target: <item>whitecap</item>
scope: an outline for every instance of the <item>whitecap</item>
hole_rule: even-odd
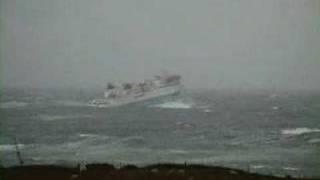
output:
[[[82,114],[74,115],[51,115],[45,114],[41,114],[37,116],[37,119],[39,119],[43,121],[51,121],[62,120],[67,119],[82,118],[89,118],[93,116],[89,115],[80,115]]]
[[[256,165],[251,165],[250,167],[254,169],[261,169],[266,167],[263,165],[258,165],[260,164]]]
[[[83,143],[90,143],[98,141],[112,140],[116,139],[114,137],[110,136],[96,134],[86,133],[80,133],[76,135],[82,139],[80,141]]]
[[[10,101],[6,102],[0,103],[0,107],[3,108],[19,108],[24,107],[28,105],[28,103],[20,101]]]
[[[172,102],[167,102],[151,106],[152,107],[162,108],[167,109],[189,109],[193,107],[193,104],[191,103],[187,103],[179,101],[170,101]]]
[[[79,134],[79,137],[90,137],[88,138],[93,137],[98,137],[100,135],[94,134]]]
[[[298,171],[299,169],[300,168],[290,167],[283,167],[282,169],[290,171]]]
[[[34,157],[31,157],[31,160],[34,161],[43,161],[45,159],[41,157],[36,157],[38,156]]]
[[[0,145],[0,151],[16,151],[16,145],[12,144],[2,144],[4,145]],[[26,145],[23,144],[17,144],[18,148],[22,148]]]
[[[284,135],[299,135],[303,134],[310,133],[320,132],[320,129],[316,128],[310,128],[302,127],[302,128],[286,129],[285,129],[280,132]]]
[[[108,108],[110,106],[106,105],[93,105],[89,104],[86,106],[97,108]]]

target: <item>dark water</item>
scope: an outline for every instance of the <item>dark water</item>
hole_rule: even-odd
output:
[[[155,101],[115,108],[96,108],[87,106],[88,100],[100,94],[94,91],[75,91],[7,90],[1,99],[1,130],[0,143],[1,163],[6,166],[16,165],[18,161],[15,154],[14,137],[18,139],[19,146],[23,158],[26,164],[38,164],[47,163],[61,164],[107,162],[116,164],[123,163],[132,163],[140,165],[162,162],[196,163],[232,167],[269,174],[279,175],[290,174],[296,176],[320,176],[320,93],[312,92],[263,92],[247,93],[215,91],[200,92],[196,91],[191,91],[179,96]]]

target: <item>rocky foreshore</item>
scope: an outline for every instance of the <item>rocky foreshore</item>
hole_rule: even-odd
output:
[[[221,167],[198,165],[176,164],[159,164],[142,167],[138,167],[133,165],[127,165],[117,169],[115,166],[108,164],[89,164],[84,166],[78,166],[73,168],[60,166],[48,165],[34,165],[0,168],[0,179],[3,180],[74,180],[207,180],[211,179],[218,180],[246,180],[250,179],[255,180],[275,180],[288,179],[315,180],[318,178],[296,178],[288,176],[282,177],[278,177],[270,175],[263,175],[235,169]]]

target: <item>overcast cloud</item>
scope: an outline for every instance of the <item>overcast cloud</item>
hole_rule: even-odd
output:
[[[1,79],[5,87],[103,87],[107,81],[135,81],[152,76],[164,70],[181,74],[187,87],[192,88],[231,88],[302,89],[320,89],[320,0],[314,0],[89,0],[1,0],[1,56],[2,64]]]

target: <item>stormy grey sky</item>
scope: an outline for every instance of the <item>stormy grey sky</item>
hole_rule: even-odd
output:
[[[280,89],[305,89],[320,88],[320,0],[314,0],[89,0],[1,0],[1,56],[2,64],[1,79],[5,87],[19,86],[48,87],[103,87],[107,81],[137,81],[142,78],[146,78],[164,70],[181,74],[187,87],[192,88],[234,88],[249,89],[253,88]]]

